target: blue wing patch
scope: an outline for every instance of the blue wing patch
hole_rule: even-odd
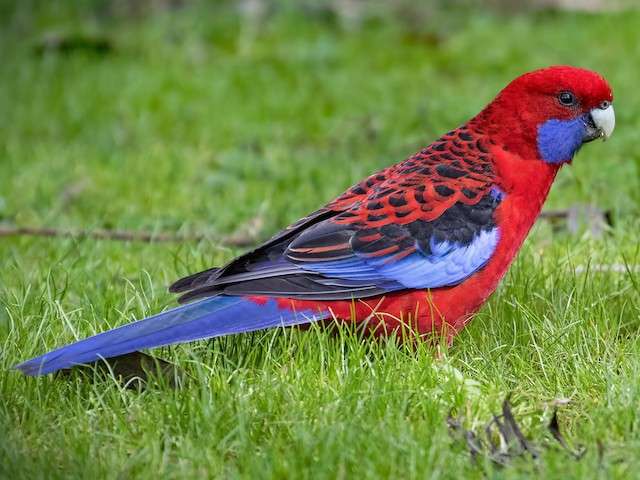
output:
[[[207,271],[178,282],[178,291],[189,291],[181,297],[181,301],[216,295],[255,295],[324,301],[371,297],[405,289],[419,289],[445,287],[458,284],[483,267],[493,255],[500,237],[499,229],[495,221],[495,211],[506,195],[498,188],[492,185],[476,203],[456,202],[434,220],[419,219],[402,224],[390,222],[381,226],[370,225],[365,222],[347,223],[319,215],[313,216],[314,220],[284,238],[279,238],[240,257],[221,269]]]
[[[484,266],[495,252],[499,239],[499,229],[495,226],[492,230],[478,232],[472,241],[466,245],[447,241],[437,242],[432,238],[430,242],[430,253],[426,255],[419,251],[399,260],[392,261],[389,257],[371,257],[359,256],[344,260],[306,264],[302,268],[330,277],[336,277],[353,281],[384,283],[386,288],[396,290],[405,288],[418,289],[433,288],[456,285]]]

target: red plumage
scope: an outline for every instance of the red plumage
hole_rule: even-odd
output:
[[[25,373],[35,375],[157,346],[334,317],[366,324],[377,334],[388,333],[406,325],[420,335],[443,334],[450,341],[493,292],[511,264],[540,211],[559,168],[571,160],[583,143],[611,134],[614,124],[611,88],[599,74],[579,68],[562,66],[533,71],[514,80],[477,116],[404,161],[370,176],[319,210],[283,230],[262,245],[225,265],[186,277],[173,284],[170,290],[182,293],[181,301],[204,299],[60,348],[16,366]]]
[[[404,224],[418,218],[428,221],[435,220],[457,202],[470,205],[478,202],[492,185],[504,192],[504,199],[496,209],[496,222],[500,229],[500,239],[492,257],[482,268],[457,285],[425,290],[406,290],[369,298],[323,302],[279,298],[281,306],[298,309],[329,309],[335,317],[359,322],[368,321],[380,333],[393,331],[403,323],[410,322],[420,334],[443,333],[450,339],[459,332],[497,287],[537,218],[561,164],[550,164],[541,159],[536,141],[538,127],[548,119],[569,119],[613,100],[611,88],[599,74],[579,68],[560,66],[535,71],[517,78],[501,92],[486,108],[470,121],[399,164],[389,167],[359,183],[327,205],[327,209],[344,212],[337,222],[379,227],[388,224]],[[572,91],[581,103],[568,109],[557,102],[557,95],[564,91]],[[395,247],[390,247],[381,254],[407,255],[415,246],[400,252],[399,241]],[[326,254],[331,245],[322,245],[322,253]],[[445,195],[437,190],[438,185],[446,187]],[[378,233],[368,240],[376,240],[382,234]],[[333,245],[337,250],[343,246]]]

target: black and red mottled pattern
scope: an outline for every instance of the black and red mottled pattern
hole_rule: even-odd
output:
[[[374,174],[352,187],[326,207],[332,210],[349,211],[341,216],[343,223],[366,222],[370,226],[380,226],[390,223],[405,224],[419,218],[429,221],[436,219],[446,210],[457,202],[469,205],[477,203],[493,184],[495,174],[488,154],[490,142],[471,122],[468,126],[464,126],[450,132],[406,160]]]
[[[260,294],[301,298],[361,298],[379,294],[383,290],[380,285],[342,280],[331,276],[327,278],[314,270],[313,264],[364,257],[386,257],[391,262],[402,259],[418,251],[426,256],[430,255],[432,243],[446,242],[460,246],[469,245],[481,231],[489,231],[495,227],[494,212],[501,199],[492,192],[495,176],[489,156],[490,142],[472,120],[469,124],[450,132],[406,160],[370,176],[321,209],[291,225],[254,250],[243,255],[221,269],[212,269],[180,280],[171,286],[171,291],[184,293],[180,301],[218,294]]]
[[[318,261],[339,259],[349,250],[368,256],[393,255],[392,259],[400,259],[418,250],[428,255],[430,240],[456,242],[466,246],[479,230],[493,228],[493,212],[499,200],[491,195],[495,174],[489,154],[490,141],[473,122],[448,133],[432,144],[404,161],[379,172],[356,184],[335,200],[328,204],[326,208],[337,213],[329,222],[353,229],[346,238],[345,233],[349,228],[336,229],[336,237],[333,243],[325,235],[318,246],[304,240],[311,232],[292,242],[287,254],[294,261]]]

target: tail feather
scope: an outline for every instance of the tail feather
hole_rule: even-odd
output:
[[[312,322],[326,316],[323,312],[310,310],[298,311],[281,307],[273,298],[261,304],[242,297],[219,296],[198,301],[156,315],[85,339],[58,349],[20,364],[15,367],[28,375],[41,375],[106,358],[114,357],[144,349],[238,333],[254,331],[277,326],[290,326]]]

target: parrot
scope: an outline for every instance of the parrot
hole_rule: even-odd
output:
[[[438,335],[449,344],[478,311],[500,283],[537,218],[559,169],[572,160],[585,143],[611,137],[615,124],[612,89],[604,77],[594,71],[567,65],[555,65],[524,73],[505,86],[490,103],[466,123],[444,135],[405,160],[374,173],[316,211],[285,228],[259,246],[224,265],[189,275],[173,283],[168,290],[179,295],[179,306],[62,347],[14,366],[28,376],[42,375],[156,347],[278,327],[300,326],[332,319],[362,325],[375,335],[383,336],[407,327],[420,341]]]

